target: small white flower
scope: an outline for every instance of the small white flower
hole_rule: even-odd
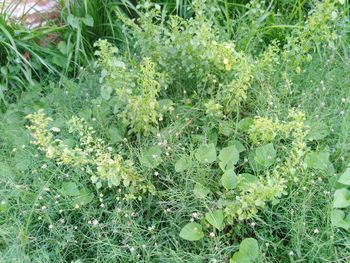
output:
[[[97,226],[99,222],[97,221],[99,220],[95,219],[92,221],[92,224],[93,226]]]
[[[212,232],[208,235],[213,238],[214,236],[215,238],[215,233],[213,232]]]
[[[313,232],[316,234],[320,233],[319,232],[319,231],[316,227],[316,230],[315,228]]]
[[[289,256],[293,256],[294,254],[293,250],[292,252],[291,250],[289,253]]]
[[[49,227],[49,229],[53,229],[54,226],[50,224]]]

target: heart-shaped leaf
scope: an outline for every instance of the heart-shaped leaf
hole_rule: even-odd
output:
[[[328,136],[330,133],[328,126],[326,124],[319,122],[311,122],[313,123],[308,123],[308,125],[310,128],[308,132],[307,139],[311,141],[314,140],[320,140]]]
[[[175,164],[175,171],[178,172],[182,172],[189,169],[191,166],[191,161],[188,156],[184,156],[180,158]]]
[[[273,164],[275,160],[276,156],[276,151],[272,143],[271,143],[258,147],[255,151],[255,155],[254,160],[257,164],[263,166],[261,167],[267,168]]]
[[[87,26],[92,27],[93,27],[94,23],[94,19],[92,18],[93,17],[87,14],[86,17],[82,18],[83,23]]]
[[[350,191],[345,188],[343,188],[335,191],[334,198],[333,208],[345,208],[349,206],[350,206]]]
[[[80,192],[78,186],[73,182],[64,182],[62,185],[61,189],[61,193],[66,196],[79,196]]]
[[[216,161],[217,155],[215,147],[216,146],[212,143],[208,144],[205,144],[199,147],[196,152],[195,156],[198,161],[202,163],[211,163],[215,161]]]
[[[239,153],[238,149],[234,146],[229,146],[224,148],[220,151],[219,158],[220,162],[221,161],[219,164],[221,169],[224,171],[230,169],[234,169],[235,164],[238,162],[239,158]]]
[[[161,162],[162,161],[161,156],[162,152],[160,148],[157,146],[153,146],[149,148],[143,153],[139,159],[140,159],[141,164],[149,168],[154,168],[158,166]]]
[[[78,18],[71,14],[69,14],[67,18],[67,21],[69,25],[73,28],[78,29],[80,25],[80,21],[79,18]]]
[[[224,187],[228,190],[233,189],[237,186],[238,180],[236,175],[234,171],[232,170],[228,170],[222,175],[221,180],[221,182]]]
[[[340,183],[346,185],[350,185],[350,168],[348,168],[340,177],[338,181]]]
[[[307,154],[305,158],[305,162],[308,169],[309,168],[321,170],[327,170],[327,169],[331,164],[329,160],[329,153],[324,151],[325,152],[312,152]]]
[[[179,235],[182,238],[189,241],[196,241],[202,239],[204,236],[204,234],[202,230],[202,226],[200,224],[196,223],[187,223],[182,229]]]
[[[340,227],[346,229],[346,230],[350,229],[350,213],[346,216],[345,212],[341,210],[337,209],[334,209],[331,214],[331,219],[332,225],[336,227]]]
[[[241,242],[240,246],[239,251],[235,253],[232,257],[230,261],[230,263],[251,263],[255,261],[259,255],[259,247],[256,239],[252,238],[246,238]]]
[[[206,220],[213,226],[218,229],[220,230],[222,227],[223,222],[224,218],[224,215],[222,210],[219,209],[212,212],[207,212],[205,215]]]
[[[196,183],[195,187],[194,188],[194,195],[198,198],[205,198],[210,192],[210,190],[206,187],[200,183]]]

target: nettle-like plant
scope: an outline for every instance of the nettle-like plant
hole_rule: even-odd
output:
[[[58,165],[65,165],[80,169],[88,173],[91,177],[91,181],[95,184],[97,188],[101,188],[104,183],[109,187],[113,187],[121,189],[122,198],[129,200],[132,199],[141,199],[144,193],[149,192],[154,194],[155,190],[154,186],[138,173],[132,161],[126,160],[119,154],[112,154],[112,148],[107,146],[103,139],[96,137],[95,130],[82,119],[74,116],[68,122],[69,133],[73,136],[74,134],[78,137],[78,141],[75,146],[71,146],[65,143],[63,138],[60,138],[60,129],[52,126],[52,118],[46,116],[43,110],[36,112],[27,116],[31,123],[27,128],[34,139],[33,144],[38,146],[39,149],[44,152],[47,158],[55,160]]]
[[[283,195],[287,194],[286,189],[289,182],[298,182],[305,170],[304,159],[309,150],[306,144],[308,132],[308,127],[305,123],[305,115],[300,112],[293,110],[289,112],[289,120],[283,122],[262,117],[255,117],[245,129],[246,136],[251,141],[251,150],[246,149],[241,143],[235,141],[220,150],[217,156],[217,149],[213,143],[203,144],[197,149],[195,156],[198,162],[204,165],[216,165],[220,168],[222,175],[219,184],[221,188],[213,195],[219,198],[215,201],[208,197],[213,187],[204,181],[198,182],[194,189],[195,195],[205,201],[211,200],[212,210],[205,214],[205,222],[220,230],[238,220],[247,220],[254,216],[269,203],[276,204]],[[178,171],[183,171],[178,167],[186,166],[181,158],[175,166]],[[185,232],[190,226],[186,225],[180,235],[186,239]],[[285,147],[282,141],[290,142],[290,147]]]

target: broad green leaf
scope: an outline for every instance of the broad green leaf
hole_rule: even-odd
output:
[[[219,209],[212,212],[207,212],[205,215],[206,220],[213,226],[218,229],[220,230],[222,227],[223,222],[224,218],[224,215],[222,210]]]
[[[332,225],[336,227],[340,227],[346,229],[346,230],[350,229],[350,213],[346,216],[345,212],[341,210],[337,209],[334,209],[331,214],[331,219]]]
[[[206,187],[200,183],[196,183],[195,187],[194,188],[194,195],[198,198],[205,198],[210,192],[210,190]]]
[[[89,203],[93,200],[94,196],[89,190],[85,189],[81,189],[79,192],[79,195],[73,198],[73,206],[77,205],[82,206],[83,206]]]
[[[311,141],[314,140],[320,140],[328,136],[330,133],[328,126],[326,124],[319,122],[311,122],[313,123],[308,123],[309,128],[310,127],[307,137],[307,139]]]
[[[93,17],[88,14],[87,13],[86,17],[82,18],[83,23],[88,26],[91,27],[93,27],[94,23],[94,21]]]
[[[68,50],[69,52],[67,45],[65,41],[60,41],[58,45],[57,46],[57,47],[63,55],[64,55],[68,54]]]
[[[329,153],[324,151],[325,152],[312,152],[307,154],[305,158],[305,161],[307,168],[311,168],[321,170],[327,170],[327,169],[331,164],[329,160]]]
[[[113,90],[110,86],[102,85],[101,88],[101,97],[105,100],[109,100],[111,97],[111,93],[112,95]]]
[[[188,156],[184,156],[180,158],[175,164],[175,171],[178,172],[182,172],[187,170],[190,169],[191,165],[191,161]]]
[[[204,163],[211,163],[215,161],[216,161],[217,156],[215,146],[213,143],[209,143],[211,144],[206,144],[199,147],[196,152],[195,155],[196,158],[199,162]]]
[[[338,181],[340,183],[346,185],[350,185],[350,168],[348,168],[340,177]]]
[[[230,169],[234,169],[235,163],[236,165],[239,159],[239,153],[238,149],[234,146],[229,146],[224,148],[220,151],[219,158],[220,162],[221,161],[219,164],[220,168],[224,171]]]
[[[252,262],[248,256],[247,258],[247,255],[239,251],[235,253],[234,253],[230,260],[230,263],[252,263]]]
[[[257,240],[253,238],[246,238],[241,242],[239,251],[249,256],[251,260],[255,260],[259,255],[259,248]]]
[[[61,189],[61,193],[66,196],[78,196],[80,193],[78,186],[73,182],[64,182],[62,185]]]
[[[249,130],[251,125],[253,124],[254,120],[254,119],[250,117],[247,117],[245,118],[240,121],[239,121],[238,125],[238,129],[245,132]]]
[[[118,128],[114,127],[112,127],[108,129],[108,136],[110,140],[111,143],[115,144],[120,142],[123,141],[123,137]]]
[[[335,191],[334,198],[333,208],[345,208],[350,206],[350,191],[345,188],[343,188]]]
[[[154,168],[158,166],[161,162],[162,161],[161,156],[162,152],[160,148],[157,146],[153,146],[149,148],[141,155],[140,160],[141,164],[149,168]]]
[[[67,18],[67,21],[69,25],[73,28],[78,29],[80,25],[80,21],[79,18],[78,18],[71,14],[69,14]]]
[[[256,239],[252,238],[246,238],[241,242],[240,247],[238,252],[234,253],[230,261],[230,263],[251,263],[255,261],[258,258],[259,254],[259,247]]]
[[[221,180],[221,182],[224,187],[228,190],[233,189],[237,186],[238,180],[236,175],[234,171],[232,170],[228,170],[222,175]]]
[[[179,235],[182,238],[189,241],[196,241],[202,239],[204,236],[204,234],[202,230],[202,226],[200,224],[196,223],[187,223],[182,229]]]
[[[233,145],[234,145],[238,151],[240,153],[245,151],[246,150],[244,146],[240,141],[236,140],[233,140],[228,144]]]
[[[239,184],[238,186],[241,190],[245,190],[249,189],[252,184],[258,182],[259,178],[251,174],[247,173],[242,173],[244,174],[239,174],[238,177]]]
[[[265,168],[267,168],[273,164],[275,160],[276,156],[276,151],[272,143],[271,143],[258,147],[255,151],[255,156],[254,158],[255,162]]]

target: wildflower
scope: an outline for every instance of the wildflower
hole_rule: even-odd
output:
[[[293,250],[292,252],[291,250],[289,253],[289,256],[293,256],[294,254]]]
[[[319,232],[319,231],[316,227],[316,230],[315,228],[313,232],[316,234],[320,233]]]
[[[53,229],[54,226],[50,224],[49,227],[49,229]]]
[[[97,219],[94,219],[92,222],[93,227],[94,226],[97,226],[99,223]]]
[[[215,236],[215,233],[214,232],[210,232],[209,236],[212,238],[216,237]]]

